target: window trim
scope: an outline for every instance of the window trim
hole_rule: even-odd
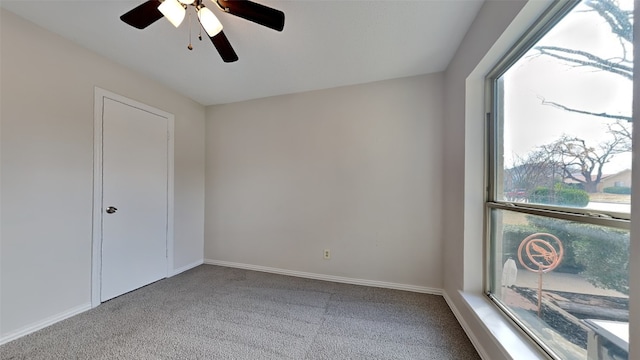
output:
[[[554,0],[544,13],[537,19],[531,27],[505,54],[492,68],[485,77],[485,109],[486,113],[485,156],[485,202],[486,208],[485,215],[485,223],[488,231],[489,212],[490,208],[500,208],[510,210],[517,209],[522,212],[575,221],[629,230],[631,213],[625,213],[543,204],[524,204],[516,202],[503,200],[497,200],[497,187],[501,182],[493,177],[497,174],[496,167],[499,161],[495,147],[501,136],[497,125],[499,121],[493,117],[502,115],[498,110],[498,95],[499,79],[539,40],[581,2],[581,0]],[[485,248],[490,244],[486,243]]]
[[[489,87],[488,89],[494,88],[490,82],[500,77],[532,47],[539,40],[561,20],[574,8],[582,1],[580,0],[569,0],[565,1],[555,0],[547,9],[534,23],[514,44],[500,59],[493,67],[486,76]],[[495,101],[495,94],[491,92],[491,102],[487,103],[487,111],[493,113],[495,109],[491,107],[494,99]]]
[[[564,220],[602,226],[626,230],[630,230],[630,222],[628,219],[612,217],[608,214],[589,212],[583,212],[565,211],[565,208],[551,209],[554,207],[535,204],[528,204],[524,206],[507,202],[487,202],[486,205],[489,209],[497,209],[513,211],[527,214],[547,217]]]
[[[521,213],[620,229],[631,231],[631,212],[625,213],[579,208],[565,207],[556,205],[521,203],[503,200],[497,200],[498,188],[503,183],[496,176],[496,168],[500,163],[496,147],[502,135],[497,126],[501,121],[493,117],[502,115],[498,110],[499,106],[498,89],[500,85],[498,80],[529,50],[579,4],[581,0],[554,0],[551,4],[532,25],[494,65],[486,75],[484,83],[485,96],[485,157],[484,176],[485,202],[483,216],[484,217],[483,262],[483,291],[490,303],[501,311],[511,323],[528,336],[533,344],[543,351],[549,359],[560,359],[560,356],[537,336],[505,306],[490,292],[492,279],[490,272],[496,261],[491,256],[491,213],[493,209],[513,211]]]

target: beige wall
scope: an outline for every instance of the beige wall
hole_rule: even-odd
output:
[[[511,44],[501,44],[504,49],[494,51],[495,58],[485,59],[526,3],[526,1],[490,1],[485,2],[456,53],[445,73],[445,107],[444,150],[445,154],[443,192],[448,196],[443,205],[444,224],[443,229],[444,287],[445,295],[461,320],[475,345],[487,359],[510,359],[509,351],[498,344],[510,335],[514,341],[506,345],[512,347],[511,354],[521,352],[520,359],[537,358],[535,349],[518,340],[517,332],[488,303],[483,295],[484,187],[484,116],[483,77],[492,66],[491,62],[499,59]],[[523,24],[521,31],[526,30],[529,25]],[[508,41],[518,40],[518,36]]]
[[[436,288],[442,288],[441,254],[442,152],[442,74],[435,74],[208,107],[207,122],[205,259],[350,278]],[[322,253],[325,248],[331,249],[331,260],[323,260]]]
[[[1,180],[2,206],[0,256],[0,338],[89,304],[91,293],[93,130],[94,85],[175,114],[175,269],[202,262],[204,205],[204,107],[162,86],[34,25],[1,9],[1,100]]]
[[[466,258],[464,241],[465,231],[477,234],[478,250],[482,251],[482,221],[478,224],[478,214],[482,217],[484,194],[483,186],[484,166],[484,114],[482,93],[472,93],[468,87],[469,77],[527,1],[489,1],[484,4],[445,73],[445,116],[444,137],[445,151],[443,191],[449,199],[443,203],[444,225],[444,238],[448,239],[444,246],[444,256],[447,270],[444,277],[445,290],[452,293],[459,290],[471,287],[481,290],[481,284],[464,283],[465,268],[471,268],[470,272],[482,276],[482,254],[471,254]],[[470,216],[465,218],[467,212]]]

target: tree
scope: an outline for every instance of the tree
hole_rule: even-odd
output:
[[[562,171],[561,164],[555,163],[553,158],[543,149],[539,149],[529,153],[524,156],[514,155],[514,162],[511,168],[505,169],[504,180],[504,186],[508,199],[513,201],[526,199],[530,195],[532,191],[539,187],[552,187],[557,181],[561,180]]]
[[[590,193],[597,192],[597,188],[604,175],[603,169],[616,155],[631,152],[631,135],[628,125],[619,120],[614,123],[608,125],[609,138],[595,146],[591,145],[584,139],[563,135],[555,141],[540,147],[523,156],[516,155],[512,166],[504,171],[504,186],[508,199],[513,201],[526,198],[536,189],[541,188],[554,189],[557,183],[563,183],[568,179],[577,184],[583,189]]]
[[[533,47],[537,52],[536,56],[546,56],[554,58],[563,62],[574,68],[585,67],[598,71],[604,71],[613,75],[632,81],[633,77],[633,10],[622,10],[617,0],[586,0],[582,2],[589,8],[588,12],[596,12],[609,26],[613,34],[617,37],[620,47],[620,51],[617,57],[606,58],[581,50],[549,45],[544,45]],[[611,114],[604,111],[600,112],[585,110],[569,105],[547,100],[540,96],[542,104],[552,106],[567,111],[592,116],[617,120],[632,121],[632,116]]]
[[[594,193],[603,176],[603,167],[616,155],[631,151],[631,140],[629,131],[619,120],[614,124],[608,126],[611,139],[600,143],[596,146],[588,145],[586,141],[577,137],[572,137],[564,135],[552,143],[542,147],[543,151],[548,154],[550,161],[560,165],[562,175],[564,179],[570,179],[582,185],[584,190],[590,193]]]
[[[578,105],[573,103],[549,100],[539,95],[542,104],[565,111],[590,117],[596,117],[604,120],[607,125],[607,140],[595,145],[586,139],[564,135],[555,141],[539,148],[522,157],[516,156],[512,167],[505,170],[504,188],[508,190],[523,189],[529,194],[537,187],[554,188],[555,182],[570,180],[589,192],[595,192],[603,176],[603,167],[619,154],[631,151],[631,131],[632,115],[623,112],[631,110],[623,110],[621,114],[594,109],[588,109],[582,104]],[[596,14],[617,41],[612,48],[606,50],[609,54],[599,54],[568,46],[542,42],[533,48],[533,57],[545,57],[554,59],[572,69],[587,69],[631,81],[633,80],[633,11],[624,9],[621,5],[621,0],[583,0],[581,9],[575,13]]]

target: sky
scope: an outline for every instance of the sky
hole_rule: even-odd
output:
[[[538,147],[552,142],[564,134],[581,138],[593,147],[611,137],[606,133],[608,120],[597,117],[572,113],[550,106],[541,104],[541,98],[581,110],[630,116],[632,107],[632,81],[605,71],[599,71],[586,67],[571,67],[566,62],[546,56],[529,56],[534,52],[530,52],[522,58],[504,75],[505,97],[504,155],[505,167],[509,167],[513,162],[514,154],[522,157]],[[623,53],[618,37],[611,33],[610,27],[599,15],[583,5],[579,5],[539,41],[537,45],[548,45],[587,51],[604,58],[619,58]],[[631,153],[616,156],[604,169],[605,174],[611,174],[631,167]],[[618,0],[621,8],[630,10],[633,6],[633,0]],[[630,44],[628,50],[633,51]],[[631,53],[626,57],[631,59]]]

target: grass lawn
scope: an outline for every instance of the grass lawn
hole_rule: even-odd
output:
[[[615,203],[626,203],[626,204],[630,203],[630,199],[631,195],[614,194],[604,193],[591,193],[589,195],[590,201],[596,202]]]

